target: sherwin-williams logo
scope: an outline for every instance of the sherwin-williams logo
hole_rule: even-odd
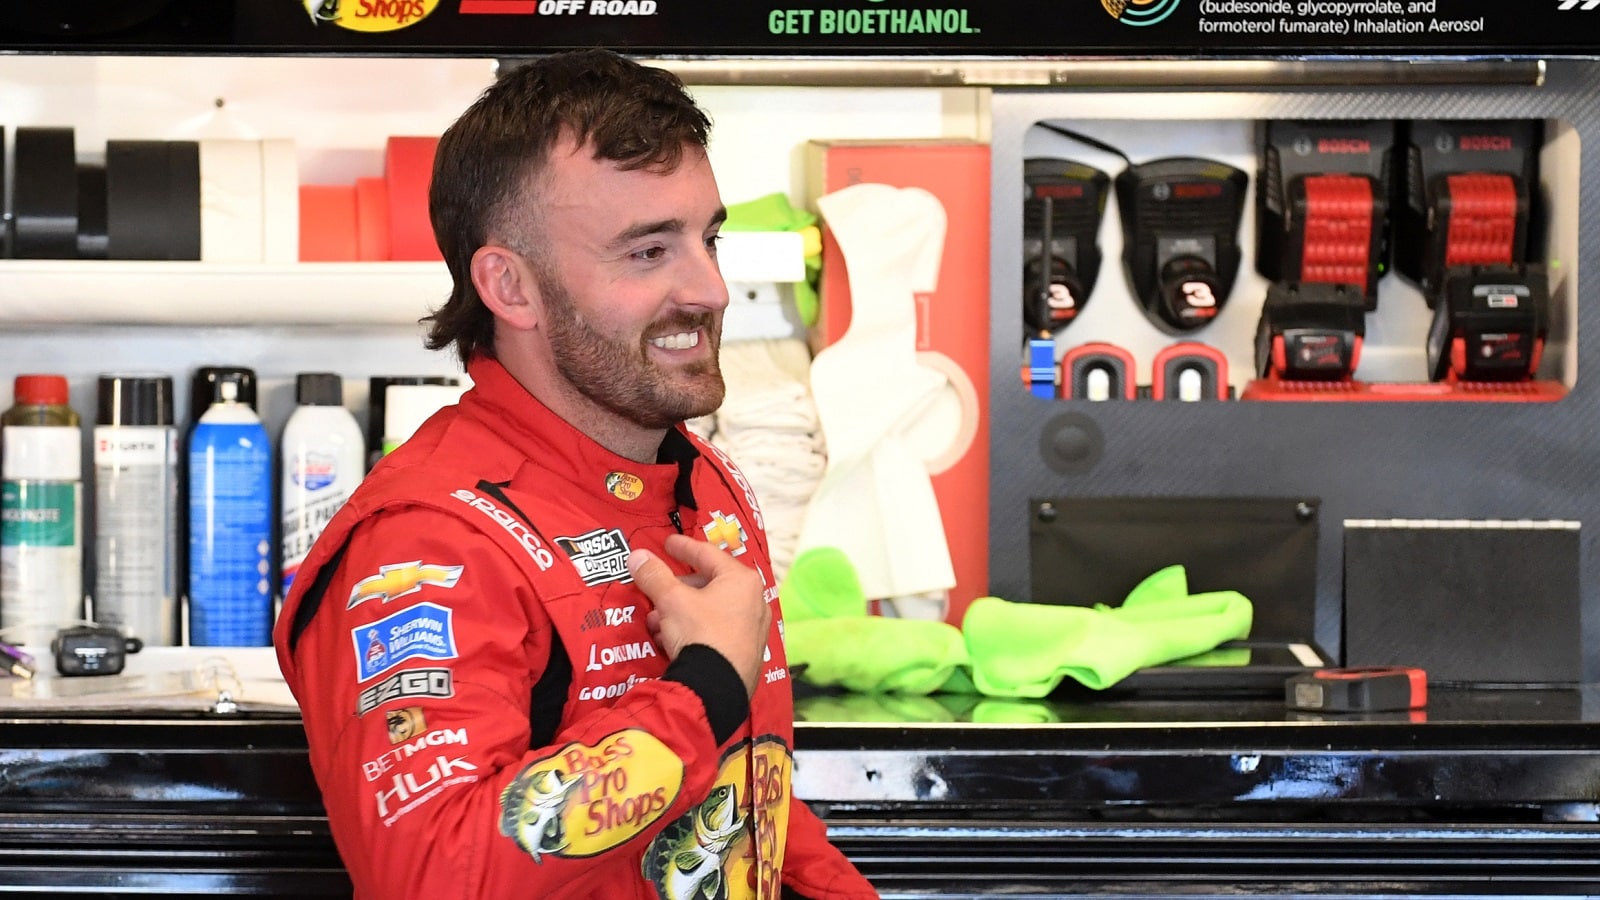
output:
[[[1146,26],[1156,24],[1166,19],[1177,9],[1182,0],[1101,0],[1104,9],[1114,18],[1123,24],[1135,26]]]
[[[351,634],[358,667],[358,681],[366,682],[408,659],[421,658],[443,661],[456,658],[457,652],[453,632],[452,611],[436,604],[423,602],[414,605],[372,624],[351,629]]]
[[[437,7],[439,0],[304,0],[304,4],[314,23],[327,22],[344,29],[362,32],[388,32],[408,27],[425,18]]]

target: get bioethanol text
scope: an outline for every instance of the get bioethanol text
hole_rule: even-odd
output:
[[[769,15],[769,34],[951,34],[976,33],[978,29],[968,26],[966,9],[775,9]]]

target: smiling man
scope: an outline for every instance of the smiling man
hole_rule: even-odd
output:
[[[431,317],[430,348],[456,350],[475,387],[380,463],[322,535],[287,598],[274,635],[282,668],[301,705],[314,771],[358,898],[874,898],[877,892],[827,840],[821,821],[791,794],[793,712],[777,596],[759,508],[744,478],[725,456],[684,429],[683,420],[716,410],[725,392],[717,358],[727,294],[715,250],[725,211],[705,150],[710,124],[673,75],[600,50],[550,56],[505,74],[440,139],[430,197],[434,231],[455,282],[450,300]],[[444,573],[400,592],[369,590],[374,578],[400,569]]]

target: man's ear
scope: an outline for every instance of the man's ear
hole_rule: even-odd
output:
[[[473,284],[486,307],[502,323],[516,330],[533,330],[541,320],[542,302],[537,280],[527,262],[519,255],[503,247],[487,245],[478,249],[472,257],[470,271]]]

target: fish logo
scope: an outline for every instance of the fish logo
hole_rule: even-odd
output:
[[[501,833],[511,838],[539,864],[545,854],[561,855],[570,844],[563,814],[572,792],[585,781],[579,774],[565,779],[560,769],[533,769],[526,770],[507,787],[502,796],[502,812]]]
[[[393,31],[408,27],[425,18],[433,12],[441,0],[392,0],[352,3],[345,0],[303,0],[304,7],[314,25],[326,22],[344,29],[363,32],[382,32]]]
[[[447,589],[455,587],[464,570],[464,566],[448,566],[423,563],[420,559],[410,562],[380,566],[378,573],[359,580],[352,589],[347,606],[348,611],[369,600],[376,599],[383,603],[418,592],[424,586],[432,585]]]
[[[605,478],[605,487],[608,493],[626,502],[630,502],[641,496],[644,488],[643,481],[637,476],[630,473],[617,471],[608,473]]]
[[[1156,24],[1168,18],[1177,8],[1182,0],[1101,0],[1104,10],[1120,23],[1135,26],[1147,26]]]

